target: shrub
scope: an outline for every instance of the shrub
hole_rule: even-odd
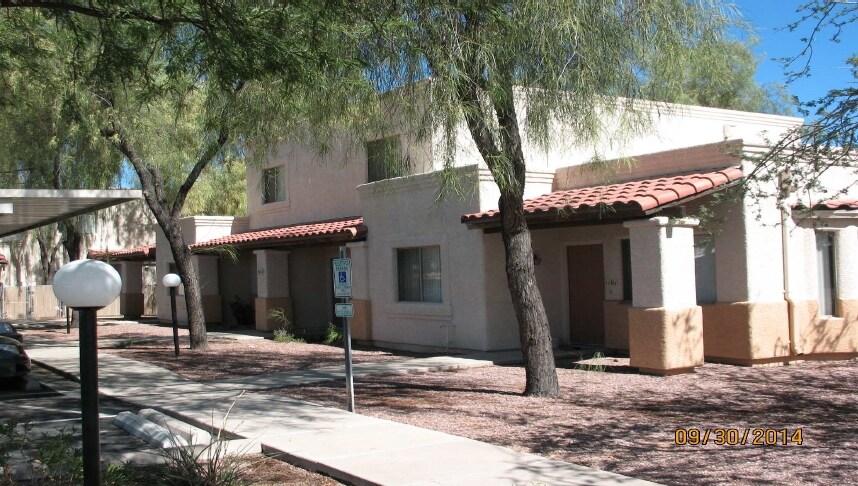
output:
[[[344,338],[343,331],[331,323],[329,322],[325,338],[323,341],[324,344],[331,345],[339,345],[343,343]]]

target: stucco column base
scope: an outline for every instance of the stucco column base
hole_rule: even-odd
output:
[[[837,302],[837,316],[819,316],[819,305],[817,301],[803,301],[795,303],[796,321],[798,325],[801,349],[804,354],[829,354],[858,353],[858,300],[840,299]]]
[[[608,348],[620,350],[629,350],[629,315],[628,311],[631,307],[630,302],[604,301],[605,345]]]
[[[136,319],[141,317],[144,312],[144,295],[142,292],[136,293],[120,293],[119,298],[120,314],[127,319]]]
[[[275,309],[282,309],[290,322],[294,322],[292,303],[291,297],[257,297],[254,302],[255,308],[256,329],[263,331],[271,331],[283,328],[283,324],[276,319],[270,317],[271,311]]]
[[[702,306],[703,310],[703,329],[705,345],[705,356],[708,361],[742,365],[768,364],[781,361],[790,355],[787,305],[785,301],[778,302],[741,302],[719,303]]]
[[[364,341],[371,341],[372,339],[371,301],[367,300],[353,299],[351,300],[354,310],[354,317],[349,320],[351,335],[353,339]]]
[[[703,338],[702,311],[699,306],[681,309],[665,308],[628,308],[629,322],[630,366],[638,368],[643,373],[662,375],[668,375],[693,371],[694,367],[703,365]]]

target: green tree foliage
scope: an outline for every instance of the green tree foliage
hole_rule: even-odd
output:
[[[730,39],[726,39],[719,43],[695,46],[684,64],[677,63],[674,67],[678,71],[675,78],[680,81],[674,92],[663,98],[658,100],[684,104],[783,115],[793,115],[795,110],[795,102],[788,93],[785,85],[779,84],[759,85],[754,78],[758,67],[759,60],[752,51],[753,44]]]
[[[224,215],[243,216],[247,214],[247,198],[246,175],[247,165],[243,159],[229,159],[221,163],[212,165],[204,171],[190,192],[183,211],[184,215]]]
[[[56,63],[72,77],[70,83],[80,95],[63,117],[87,120],[87,136],[98,137],[131,166],[139,179],[144,198],[165,235],[184,286],[192,348],[206,348],[207,342],[199,286],[188,247],[176,221],[184,214],[187,198],[198,179],[211,164],[228,171],[230,160],[249,147],[261,158],[277,141],[301,128],[324,150],[324,138],[341,121],[357,115],[347,108],[356,99],[369,93],[357,55],[362,26],[355,21],[363,5],[350,2],[199,2],[188,0],[156,0],[127,3],[75,0],[66,2],[30,2],[0,1],[4,37],[0,43],[8,48],[0,60],[3,83],[13,76],[42,76],[31,60]],[[217,168],[210,177],[217,180]]]
[[[381,90],[431,77],[431,81],[414,88],[394,91],[393,95],[423,98],[404,104],[416,107],[412,117],[430,136],[443,135],[448,142],[448,166],[455,158],[457,128],[466,127],[500,190],[501,233],[505,249],[508,286],[519,325],[527,379],[526,395],[555,396],[559,393],[548,321],[535,277],[530,233],[524,217],[523,204],[526,166],[524,143],[547,146],[557,139],[559,125],[563,127],[565,137],[583,147],[605,136],[605,120],[615,116],[625,128],[640,127],[644,114],[637,109],[636,100],[667,100],[683,81],[675,65],[688,65],[698,50],[722,41],[729,14],[716,2],[673,0],[655,2],[582,0],[576,1],[504,1],[476,0],[443,2],[418,0],[405,0],[388,5],[402,22],[373,46],[370,64],[377,66],[373,79]]]
[[[91,114],[79,111],[81,93],[73,81],[75,71],[67,69],[73,53],[59,50],[55,42],[28,35],[40,30],[39,21],[32,17],[16,17],[0,24],[2,81],[3,89],[0,95],[0,173],[0,182],[5,187],[52,189],[80,189],[115,185],[120,162],[119,154],[111,151],[91,129]],[[84,222],[81,216],[31,232],[39,245],[42,283],[48,283],[60,247],[64,247],[70,260],[76,260],[84,254]],[[46,32],[55,40],[62,35],[56,32]]]

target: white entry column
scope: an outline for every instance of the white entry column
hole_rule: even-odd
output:
[[[630,237],[633,289],[633,305],[629,310],[629,341],[631,366],[639,368],[641,372],[664,375],[693,371],[694,367],[702,365],[704,357],[703,350],[702,310],[696,303],[696,291],[693,228],[699,224],[698,220],[691,218],[672,220],[666,217],[656,217],[645,220],[626,221],[623,225],[629,229]]]

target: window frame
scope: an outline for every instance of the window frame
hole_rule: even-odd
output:
[[[285,165],[276,165],[278,166],[267,167],[262,169],[261,178],[262,192],[261,196],[262,201],[262,205],[274,204],[286,201],[285,178]],[[273,193],[273,198],[269,200],[269,190],[272,186],[269,182],[274,178],[269,176],[274,170],[276,175],[276,183],[273,187],[277,190]]]
[[[442,249],[440,244],[429,245],[398,247],[394,248],[394,256],[396,264],[395,270],[396,280],[395,291],[396,303],[407,304],[444,304],[444,294],[443,277]],[[418,256],[416,260],[420,264],[419,274],[417,278],[420,288],[418,293],[420,297],[419,300],[408,299],[408,300],[403,299],[402,292],[401,281],[400,252],[409,251],[418,250]],[[423,251],[427,249],[437,249],[438,267],[438,300],[429,300],[425,299],[424,290],[424,281],[427,273],[424,267],[424,262]]]
[[[366,160],[367,166],[366,177],[367,183],[371,183],[408,175],[409,167],[408,159],[404,153],[401,135],[395,134],[375,139],[366,141],[365,146]],[[373,161],[379,159],[378,155],[374,158],[370,148],[378,144],[382,144],[395,140],[399,161],[389,165],[385,165],[379,170],[373,170],[374,166]]]
[[[838,301],[839,293],[837,282],[837,271],[838,257],[836,248],[837,244],[837,236],[835,232],[829,231],[815,231],[815,250],[814,254],[816,262],[818,314],[821,317],[839,317]],[[820,247],[820,238],[824,238],[828,239],[827,250],[824,253]],[[824,288],[827,279],[830,290],[829,295],[825,295]],[[830,313],[825,313],[827,306],[830,306]],[[824,300],[828,301],[823,306]]]

